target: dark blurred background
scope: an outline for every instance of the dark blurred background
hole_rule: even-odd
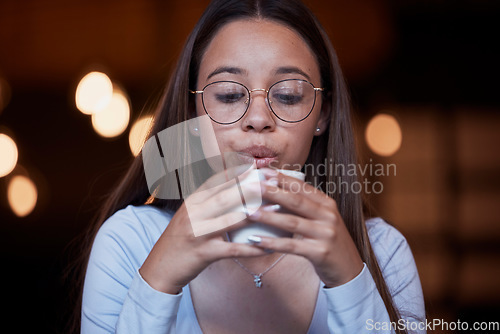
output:
[[[499,99],[500,55],[498,44],[500,2],[492,0],[428,0],[380,1],[344,0],[331,1],[309,0],[309,4],[329,33],[338,54],[351,90],[360,144],[366,162],[372,164],[395,164],[397,172],[371,176],[369,182],[383,184],[383,192],[369,196],[377,212],[398,227],[409,240],[419,268],[429,318],[472,323],[476,321],[499,321],[500,307],[500,176],[500,103]],[[203,0],[184,1],[124,0],[118,1],[0,0],[0,132],[15,140],[18,153],[17,165],[11,173],[0,178],[0,248],[5,322],[16,326],[16,332],[62,333],[74,302],[70,296],[72,281],[63,281],[63,273],[75,258],[75,240],[89,224],[103,199],[133,158],[129,145],[129,131],[136,120],[150,113],[174,65],[184,41],[208,2]],[[75,105],[75,93],[79,80],[90,71],[103,71],[126,96],[130,105],[130,120],[125,131],[113,138],[102,137],[92,127],[91,116],[82,114]],[[0,143],[0,170],[9,157],[4,144]],[[18,188],[13,186],[16,175]]]

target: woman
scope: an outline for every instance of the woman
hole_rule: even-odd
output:
[[[357,179],[351,175],[334,175],[335,169],[320,175],[306,175],[306,182],[294,179],[267,167],[316,165],[326,162],[348,165],[356,161],[348,97],[336,56],[326,34],[309,10],[299,1],[215,0],[208,7],[190,35],[156,114],[151,135],[190,119],[208,115],[221,153],[242,152],[251,155],[267,179],[261,183],[263,200],[275,204],[262,207],[243,222],[195,238],[186,204],[177,200],[161,200],[150,196],[141,157],[136,158],[125,177],[104,206],[87,266],[82,306],[82,333],[335,333],[404,332],[424,316],[423,298],[415,263],[404,237],[381,219],[364,219],[361,195],[351,192],[327,192],[327,185],[343,182],[350,184]],[[251,236],[252,245],[225,241],[224,232],[256,220],[292,233],[294,238],[271,238]],[[235,202],[223,192],[206,197],[197,212],[214,222],[223,219]],[[305,102],[292,113],[287,113],[289,106],[299,103],[294,94],[282,93],[298,91]],[[221,105],[235,105],[233,114],[221,113]]]

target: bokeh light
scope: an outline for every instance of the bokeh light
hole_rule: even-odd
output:
[[[77,108],[84,114],[93,114],[102,111],[111,101],[113,93],[113,85],[111,80],[106,74],[99,72],[90,72],[81,79],[76,90],[75,99]]]
[[[402,132],[398,122],[393,116],[382,113],[373,117],[368,124],[366,129],[365,136],[368,145],[373,152],[381,156],[391,156],[399,150],[402,142]]]
[[[8,175],[15,167],[17,163],[18,157],[18,153],[17,146],[14,140],[5,134],[0,133],[0,177]]]
[[[132,126],[129,135],[129,144],[131,151],[134,156],[137,156],[141,150],[147,138],[146,138],[150,130],[152,124],[153,118],[152,116],[145,116],[137,120]]]
[[[130,106],[127,98],[123,92],[117,90],[112,95],[110,103],[100,112],[92,114],[92,125],[94,129],[100,136],[108,138],[115,137],[119,135],[125,131],[128,125],[130,117]]]
[[[7,194],[8,202],[11,208],[15,215],[19,217],[23,217],[29,215],[34,209],[36,205],[38,196],[37,188],[33,181],[29,178],[25,176],[21,175],[17,175],[12,177],[8,185]]]

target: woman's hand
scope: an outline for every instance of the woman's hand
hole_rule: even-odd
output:
[[[263,199],[270,203],[275,203],[286,209],[289,213],[266,211],[263,207],[250,217],[251,220],[257,221],[302,235],[303,239],[260,237],[260,242],[256,243],[259,247],[285,253],[290,253],[303,256],[311,262],[320,278],[327,287],[334,287],[350,281],[360,273],[363,267],[363,263],[359,253],[340,215],[335,201],[320,190],[307,183],[269,169],[262,170],[269,181],[262,183]]]
[[[154,246],[139,271],[144,280],[156,290],[172,294],[176,294],[211,263],[223,258],[259,256],[267,254],[264,249],[247,244],[232,243],[224,241],[222,234],[228,229],[247,224],[247,220],[234,224],[246,215],[235,209],[241,205],[241,197],[233,176],[227,177],[231,170],[211,178],[195,193],[186,200],[172,218],[167,227]],[[212,233],[195,236],[194,231],[217,231]],[[253,191],[260,197],[260,189],[257,185]],[[240,180],[248,174],[239,175]],[[226,182],[219,182],[221,178]]]

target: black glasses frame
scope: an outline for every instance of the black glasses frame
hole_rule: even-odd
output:
[[[276,82],[270,86],[267,90],[261,88],[249,90],[246,86],[238,82],[229,80],[222,80],[213,82],[208,84],[204,86],[202,90],[198,91],[189,90],[190,93],[195,94],[201,94],[202,102],[205,112],[213,122],[224,125],[228,125],[233,124],[237,122],[243,118],[246,114],[248,110],[251,100],[251,93],[255,91],[261,91],[266,92],[266,101],[268,106],[270,110],[276,117],[282,121],[289,123],[297,123],[302,121],[306,119],[311,113],[314,108],[316,100],[316,92],[320,91],[324,91],[324,88],[315,87],[312,83],[306,80],[302,79],[285,79]],[[289,121],[282,118],[276,114],[272,107],[272,101],[269,95],[270,90],[276,85],[286,81],[299,81],[304,82],[308,84],[313,88],[315,93],[314,96],[313,104],[309,112],[302,119],[294,121]],[[208,112],[205,106],[204,95],[203,94],[207,87],[220,82],[227,82],[237,84],[245,88],[248,93],[248,98],[246,102],[245,100],[246,108],[242,114],[237,120],[230,122],[220,122],[214,119]]]

